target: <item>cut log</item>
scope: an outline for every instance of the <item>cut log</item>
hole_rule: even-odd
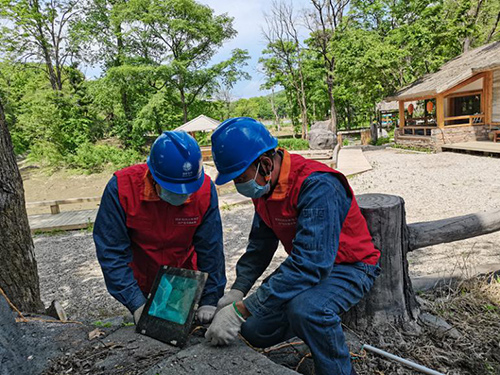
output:
[[[382,323],[398,324],[410,321],[415,321],[418,316],[418,304],[415,298],[408,271],[407,250],[408,236],[405,217],[404,200],[397,196],[381,194],[365,194],[357,197],[360,208],[366,220],[375,245],[381,251],[380,266],[382,270],[381,274],[375,282],[370,292],[362,301],[343,316],[342,321],[348,326],[362,329]]]
[[[500,210],[488,212],[472,214],[434,221],[416,223],[408,225],[409,233],[409,251],[424,247],[466,239],[494,232],[500,230]]]

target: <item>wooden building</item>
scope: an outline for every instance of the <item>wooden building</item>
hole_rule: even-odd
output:
[[[412,84],[402,89],[393,96],[385,99],[389,101],[397,101],[399,109],[399,125],[395,132],[395,139],[396,143],[409,146],[430,148],[436,151],[441,151],[442,146],[447,144],[486,140],[490,139],[495,129],[500,129],[500,42],[494,42],[469,51],[444,64],[437,72],[426,75]]]

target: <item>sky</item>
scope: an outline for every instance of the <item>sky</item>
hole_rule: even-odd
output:
[[[236,84],[232,91],[233,100],[269,94],[265,91],[260,91],[260,87],[264,82],[264,76],[259,72],[258,61],[265,46],[264,38],[261,32],[266,25],[264,14],[265,12],[269,13],[273,2],[272,0],[197,0],[201,3],[210,6],[218,14],[226,13],[230,16],[234,18],[233,26],[238,32],[237,36],[224,44],[223,46],[214,57],[212,62],[217,63],[230,57],[232,50],[236,48],[247,49],[251,58],[247,61],[248,65],[244,69],[253,77],[249,80],[241,81]],[[86,67],[82,69],[88,78],[94,78],[100,76],[101,72],[100,68],[96,67]],[[310,6],[310,0],[290,0],[293,5],[295,12]]]
[[[269,13],[273,2],[272,0],[198,0],[199,2],[207,5],[214,9],[216,14],[227,13],[229,16],[234,17],[233,26],[238,32],[237,36],[225,44],[214,58],[213,62],[218,62],[230,57],[231,51],[236,48],[247,49],[251,58],[248,62],[246,69],[248,73],[252,76],[252,80],[242,81],[238,82],[232,92],[234,99],[247,98],[261,95],[265,95],[269,92],[259,90],[260,86],[264,83],[264,77],[259,71],[258,62],[262,51],[265,47],[265,43],[262,31],[266,24],[264,17],[264,13]],[[294,10],[298,11],[310,5],[310,0],[290,0],[294,6]]]

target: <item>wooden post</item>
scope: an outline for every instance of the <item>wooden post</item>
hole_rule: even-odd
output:
[[[439,94],[436,98],[436,114],[437,124],[439,128],[443,129],[445,125],[444,120],[445,116],[444,115],[444,96],[443,94]]]
[[[51,212],[51,214],[59,214],[60,212],[60,208],[58,204],[54,204],[56,205],[52,205],[50,206]]]
[[[405,219],[404,199],[397,196],[381,194],[365,194],[357,197],[361,211],[366,220],[375,245],[381,251],[380,266],[382,271],[368,295],[362,301],[343,316],[342,320],[346,325],[360,329],[383,323],[397,324],[407,321],[415,321],[419,312],[418,306],[410,280],[406,255],[408,248],[408,232]]]
[[[399,102],[399,127],[402,128],[405,126],[405,113],[404,102],[405,101],[401,100]]]
[[[492,89],[493,85],[493,71],[486,72],[483,82],[483,95],[481,99],[484,104],[484,116],[485,114],[484,121],[485,125],[489,125],[491,130],[492,112],[492,101],[493,93]]]

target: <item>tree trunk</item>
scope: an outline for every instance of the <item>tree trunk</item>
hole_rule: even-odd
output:
[[[333,81],[331,78],[327,78],[328,96],[329,96],[330,106],[330,129],[335,135],[337,132],[337,116],[334,97],[333,94]]]
[[[377,278],[371,291],[361,302],[344,315],[343,322],[348,326],[362,329],[384,323],[397,324],[416,320],[419,310],[409,275],[407,258],[408,244],[408,231],[405,218],[404,200],[400,197],[382,194],[365,194],[358,197],[358,203],[366,220],[376,248],[381,251],[380,266],[382,270],[381,275]]]
[[[39,312],[44,308],[40,298],[39,282],[33,242],[31,236],[25,205],[23,184],[14,153],[10,136],[7,126],[2,103],[0,99],[0,240],[0,286],[5,292],[9,298],[20,310],[28,312]]]

